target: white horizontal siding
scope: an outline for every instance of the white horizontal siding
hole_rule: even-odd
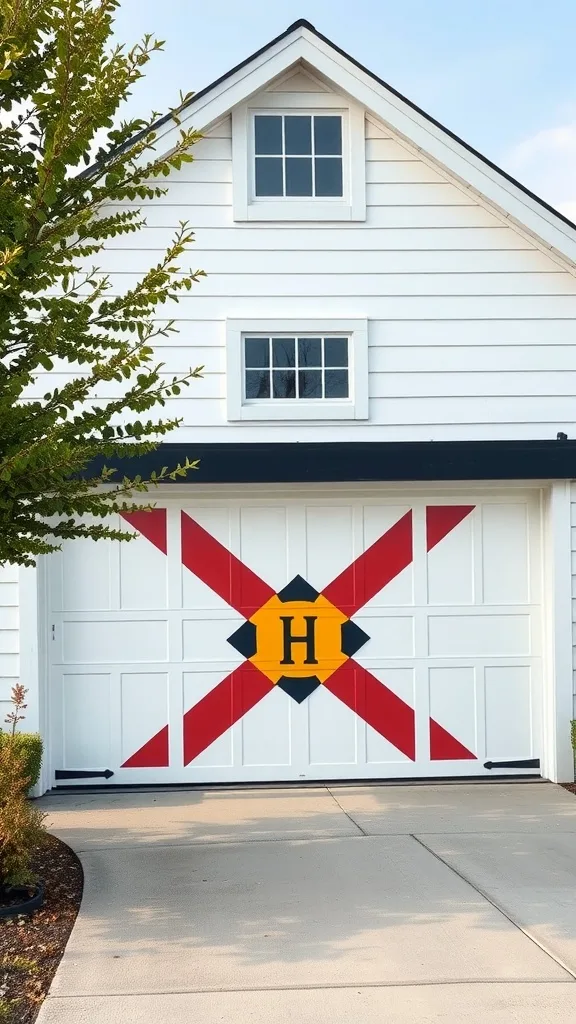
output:
[[[201,267],[209,274],[165,314],[179,318],[180,335],[157,345],[168,374],[203,364],[205,375],[172,403],[171,410],[184,421],[172,440],[330,440],[345,439],[404,440],[555,437],[558,430],[576,434],[576,350],[574,324],[576,316],[576,279],[558,263],[420,155],[370,116],[366,122],[367,223],[235,224],[232,218],[231,118],[226,118],[194,147],[194,160],[161,184],[168,194],[142,206],[148,225],[137,235],[124,235],[112,240],[104,267],[112,276],[114,294],[131,287],[142,272],[158,261],[179,221],[188,220],[197,240],[181,267]],[[365,317],[369,320],[370,420],[366,423],[226,423],[225,322],[230,317],[264,318]]]
[[[419,161],[402,159],[403,160],[368,160],[366,166],[366,180],[368,184],[432,183],[443,183],[443,179],[439,172]]]
[[[522,320],[494,320],[490,322],[490,336],[486,343],[486,324],[482,321],[455,320],[392,321],[372,320],[370,327],[370,368],[377,372],[390,371],[401,372],[413,369],[450,372],[459,371],[504,370],[571,370],[576,368],[576,347],[574,343],[574,325],[570,319]],[[167,372],[179,372],[193,365],[202,365],[212,372],[224,372],[225,336],[226,329],[225,320],[206,320],[182,321],[178,335],[156,341],[156,351]],[[66,372],[67,364],[56,364],[56,374]],[[43,381],[54,387],[55,373]]]
[[[10,699],[10,692],[15,683],[19,682],[19,622],[18,599],[18,569],[13,566],[0,567],[0,728],[4,728],[6,715],[11,710]]]
[[[287,251],[281,248],[265,251],[215,249],[203,252],[196,245],[187,259],[198,265],[214,280],[220,275],[235,275],[282,278],[296,274],[307,275],[312,282],[327,275],[361,277],[371,281],[378,275],[392,275],[393,287],[400,274],[417,281],[423,275],[441,285],[438,275],[460,274],[466,282],[472,275],[498,275],[499,279],[509,280],[510,252],[506,250],[418,250],[373,252],[347,247],[341,250]],[[114,287],[132,285],[131,276],[142,274],[163,257],[163,250],[115,249],[106,254],[106,269],[109,274],[127,275],[129,280],[114,282]],[[551,275],[562,283],[569,276],[559,271],[559,267],[543,254],[533,248],[515,252],[515,279],[521,274],[529,274],[533,284],[538,284],[542,275]]]
[[[496,386],[492,374],[499,374],[506,383],[501,386],[508,388],[512,385],[507,382],[514,381],[514,394],[530,394],[530,388],[535,388],[537,393],[567,393],[573,393],[573,373],[576,369],[576,345],[489,345],[482,347],[464,344],[448,346],[374,348],[370,353],[370,369],[375,374],[384,373],[388,376],[417,371],[426,380],[439,372],[450,389],[461,386],[461,378],[477,378],[475,395],[481,389],[486,388],[492,393],[501,393],[493,390]],[[547,391],[549,378],[553,378],[560,390],[556,392]],[[564,378],[569,378],[572,371],[572,378],[570,382]],[[453,375],[458,373],[458,381]]]
[[[382,228],[442,228],[459,227],[469,228],[498,226],[501,222],[487,210],[475,205],[435,205],[409,204],[402,206],[371,206],[367,208],[366,226]],[[188,221],[191,228],[220,228],[233,226],[232,207],[223,200],[221,204],[215,205],[200,203],[168,202],[169,195],[157,200],[136,204],[110,205],[105,208],[106,215],[129,208],[141,210],[149,226],[177,230],[181,220]],[[340,239],[334,238],[334,245],[345,244],[346,230],[357,230],[357,224],[342,222],[336,230],[343,232]],[[273,221],[259,230],[276,232],[285,230]],[[301,230],[314,233],[316,228],[310,224]],[[306,250],[305,233],[302,238],[302,249]],[[190,192],[194,194],[196,186],[190,185]],[[144,232],[141,236],[143,243],[146,236]],[[228,186],[220,186],[224,190]],[[238,231],[244,230],[237,226]]]
[[[367,208],[407,206],[477,206],[469,196],[463,191],[445,182],[422,183],[412,181],[408,182],[389,182],[371,183],[367,185]],[[160,207],[177,208],[190,202],[192,191],[195,206],[231,207],[232,199],[231,175],[228,181],[203,180],[189,181],[172,181],[167,185],[161,185],[166,189],[165,193],[145,202],[125,204],[149,209],[151,205],[156,209]]]
[[[177,171],[170,175],[170,181],[187,180],[189,176],[195,174],[198,163],[205,160],[231,161],[232,155],[231,134],[216,136],[211,132],[209,136],[204,137],[193,148],[194,163],[186,163]],[[426,167],[422,161],[414,154],[391,139],[376,138],[372,139],[367,136],[366,151],[367,162],[382,161],[390,163],[399,162],[415,162],[422,168]],[[424,177],[417,177],[420,181],[435,180]],[[217,180],[230,180],[227,176]],[[197,180],[212,180],[201,177]],[[421,170],[419,174],[425,174],[425,170]],[[220,131],[226,130],[221,127]]]
[[[185,180],[196,163],[202,160],[231,160],[232,150],[231,134],[229,130],[229,134],[216,136],[212,132],[197,143],[193,148],[194,164],[188,163],[183,164],[181,168],[170,176],[170,181],[177,180]],[[366,158],[369,163],[374,161],[399,162],[416,162],[424,169],[424,164],[415,153],[390,138],[376,137],[370,137],[367,133],[366,150]],[[437,180],[436,178],[420,177],[416,180]],[[222,126],[218,129],[222,134],[226,129]]]
[[[447,186],[445,180],[438,171],[417,160],[382,160],[367,160],[366,171],[366,179],[368,183],[377,185],[388,184],[404,185],[408,183],[421,184],[431,183],[441,185],[446,189],[453,186]],[[211,154],[205,157],[196,152],[193,162],[185,164],[176,172],[170,176],[171,192],[186,185],[194,183],[217,183],[228,184],[232,182],[232,168],[230,159],[214,158]],[[198,150],[202,143],[194,147]],[[150,183],[156,185],[156,181]]]
[[[380,138],[371,138],[369,134],[369,121],[368,126],[366,146],[366,156],[367,162],[376,161],[413,161],[423,165],[423,161],[418,158],[418,155],[407,149],[396,141],[389,138],[384,139]]]
[[[432,372],[418,372],[416,360],[412,372],[371,372],[370,393],[374,398],[423,398],[427,399],[460,397],[481,398],[542,398],[555,397],[572,399],[576,392],[576,372],[523,372],[495,370],[491,371],[455,372],[449,373],[442,369]]]
[[[487,394],[494,398],[565,398],[571,401],[576,393],[576,372],[504,372],[500,370],[477,372],[447,372],[440,368],[435,371],[418,371],[418,363],[414,361],[412,369],[404,372],[384,369],[379,371],[372,370],[370,374],[369,394],[371,399],[425,399],[429,401],[437,399],[450,399],[454,396],[486,399]],[[226,393],[226,375],[213,369],[211,358],[205,363],[201,378],[190,384],[190,391],[174,402],[174,408],[190,409],[190,398],[195,400],[224,398]],[[121,397],[125,392],[125,382],[110,381],[103,384],[95,393],[101,400]],[[73,378],[73,373],[56,373],[51,376],[50,387],[61,388]],[[43,393],[45,384],[39,384],[27,397],[35,397]]]
[[[483,396],[474,402],[471,398],[444,394],[420,397],[402,396],[385,398],[373,397],[371,401],[371,418],[378,424],[391,427],[420,426],[424,429],[437,424],[493,424],[497,419],[499,423],[525,423],[528,412],[532,411],[532,417],[541,422],[552,423],[556,415],[562,424],[575,414],[573,395],[563,396]],[[170,415],[183,420],[183,426],[193,427],[197,422],[217,427],[222,421],[222,402],[220,398],[201,397],[202,390],[209,390],[213,386],[204,384],[204,388],[191,385],[189,396],[172,399],[170,405]],[[261,439],[266,440],[276,424],[267,424],[264,431],[260,428]],[[337,430],[330,424],[333,440],[339,439]],[[308,436],[312,441],[318,424]],[[289,425],[293,436],[296,432],[294,425]],[[224,387],[218,388],[223,399]],[[369,426],[368,438],[372,437],[372,431]]]
[[[576,295],[517,294],[441,295],[370,295],[325,295],[319,294],[297,297],[286,295],[264,295],[258,291],[240,296],[212,296],[203,294],[204,283],[200,283],[193,293],[182,297],[177,306],[169,303],[164,307],[165,317],[176,317],[182,331],[186,321],[222,319],[226,309],[232,317],[262,318],[299,317],[328,317],[341,318],[368,317],[371,321],[380,320],[394,321],[481,320],[488,322],[493,320],[576,319]]]
[[[218,273],[209,275],[195,290],[180,297],[179,304],[183,319],[193,318],[193,307],[202,299],[214,297],[224,297],[234,300],[241,284],[244,298],[284,297],[292,302],[295,298],[356,297],[401,299],[405,296],[431,297],[435,299],[482,296],[501,296],[512,299],[525,295],[533,297],[561,296],[576,299],[576,279],[565,273],[495,273],[403,273],[329,273],[260,273],[256,274],[246,271],[233,274]],[[125,273],[113,276],[110,297],[136,287],[140,275]]]
[[[294,252],[303,256],[312,251],[326,252],[399,253],[403,251],[438,253],[443,250],[470,252],[504,250],[508,251],[527,250],[533,253],[537,252],[526,239],[510,228],[497,222],[491,227],[451,227],[400,228],[348,225],[312,225],[306,240],[306,249],[302,249],[302,228],[266,224],[256,227],[243,225],[199,228],[194,224],[195,243],[190,252],[190,260],[195,260],[200,255],[214,251],[224,256],[235,251],[257,255],[261,251]],[[158,253],[163,252],[173,237],[173,228],[148,226],[135,234],[119,235],[109,241],[108,246],[111,257],[115,250],[125,250]],[[342,230],[346,232],[343,246],[340,234]],[[556,269],[556,265],[549,261],[551,268]]]

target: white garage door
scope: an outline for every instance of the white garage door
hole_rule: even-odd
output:
[[[137,538],[129,544],[73,542],[54,558],[51,577],[52,759],[59,782],[97,781],[102,771],[112,771],[112,783],[177,783],[356,778],[417,778],[533,771],[540,752],[539,509],[529,496],[494,496],[454,500],[309,499],[176,503],[131,518]]]

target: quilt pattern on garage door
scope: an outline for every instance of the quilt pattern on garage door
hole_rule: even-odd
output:
[[[181,564],[244,618],[245,622],[228,637],[228,644],[246,659],[183,714],[183,765],[188,765],[278,686],[296,702],[304,702],[321,685],[409,759],[416,760],[415,710],[353,658],[371,638],[354,620],[354,616],[408,566],[413,560],[413,523],[410,509],[334,579],[327,581],[320,592],[299,574],[276,591],[185,511],[181,512]],[[435,505],[426,507],[426,547],[429,552],[474,510],[474,505]],[[158,731],[123,763],[122,768],[169,767],[169,725],[161,722]],[[430,760],[475,760],[475,755],[431,717],[429,724]],[[127,521],[156,547],[168,556],[166,509],[124,515]]]

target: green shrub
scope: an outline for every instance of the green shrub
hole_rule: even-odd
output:
[[[28,784],[28,791],[32,790],[39,780],[42,760],[43,748],[42,739],[38,733],[16,733],[13,739],[15,752],[23,759],[26,777],[30,780]],[[0,731],[0,744],[8,739],[9,733]]]
[[[576,720],[571,720],[571,740],[573,749],[576,757]]]
[[[11,702],[14,709],[6,716],[5,722],[9,727],[8,731],[2,733],[0,740],[0,890],[13,887],[34,885],[33,859],[35,851],[45,838],[44,815],[26,796],[35,772],[38,773],[41,754],[41,745],[33,735],[23,736],[16,731],[18,723],[24,719],[26,689],[19,683],[12,688]],[[35,750],[35,757],[30,753]]]

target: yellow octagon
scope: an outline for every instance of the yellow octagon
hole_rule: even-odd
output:
[[[346,616],[320,594],[314,602],[300,600],[284,602],[275,594],[249,619],[256,626],[256,641],[257,651],[249,660],[275,684],[283,676],[295,678],[315,676],[323,683],[349,656],[342,653],[342,640],[341,625],[347,621]]]

